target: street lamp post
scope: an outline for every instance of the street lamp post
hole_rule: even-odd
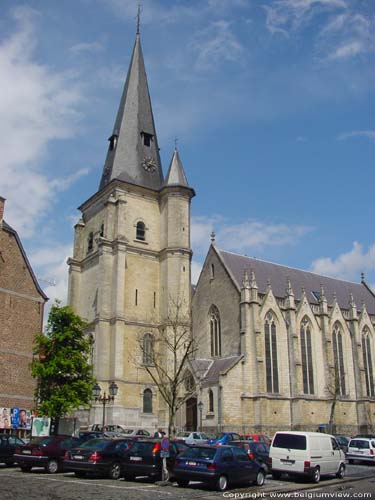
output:
[[[101,388],[97,382],[93,388],[93,394],[95,402],[100,402],[103,406],[102,427],[103,433],[105,428],[105,408],[107,403],[113,402],[118,391],[118,386],[113,380],[109,386],[109,394],[107,395],[105,391],[101,396]]]
[[[200,415],[200,432],[202,432],[202,419],[203,405],[202,401],[200,401],[197,406],[198,406],[199,411]]]

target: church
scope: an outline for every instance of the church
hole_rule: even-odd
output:
[[[92,341],[92,361],[95,377],[105,393],[113,381],[119,387],[115,400],[107,406],[107,422],[150,429],[167,426],[168,412],[157,386],[144,368],[150,361],[150,353],[161,328],[168,328],[168,319],[179,310],[178,321],[180,326],[188,329],[197,347],[187,366],[189,385],[180,397],[189,396],[178,414],[177,427],[189,429],[203,428],[208,431],[266,432],[270,434],[281,429],[323,430],[330,424],[337,432],[349,434],[373,430],[375,421],[374,350],[375,296],[365,282],[355,284],[223,251],[216,244],[214,234],[197,286],[191,287],[190,203],[196,192],[189,184],[177,148],[173,153],[167,173],[163,174],[140,38],[138,30],[128,72],[112,132],[98,190],[78,208],[82,215],[75,227],[73,256],[68,260],[69,270],[68,302],[76,312],[90,323],[89,334]],[[90,424],[101,422],[102,405],[94,403],[87,420]]]

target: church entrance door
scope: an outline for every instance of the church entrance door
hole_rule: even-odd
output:
[[[189,398],[186,402],[186,430],[189,431],[196,431],[197,429],[197,398],[193,397]]]

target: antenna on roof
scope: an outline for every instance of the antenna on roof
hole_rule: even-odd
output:
[[[136,17],[137,21],[137,32],[135,33],[140,34],[140,19],[141,9],[141,5],[139,2],[138,6],[137,15]]]

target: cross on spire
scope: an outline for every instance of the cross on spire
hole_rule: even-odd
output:
[[[138,6],[137,15],[136,17],[137,21],[137,34],[140,34],[140,21],[141,9],[141,5],[139,2]]]

